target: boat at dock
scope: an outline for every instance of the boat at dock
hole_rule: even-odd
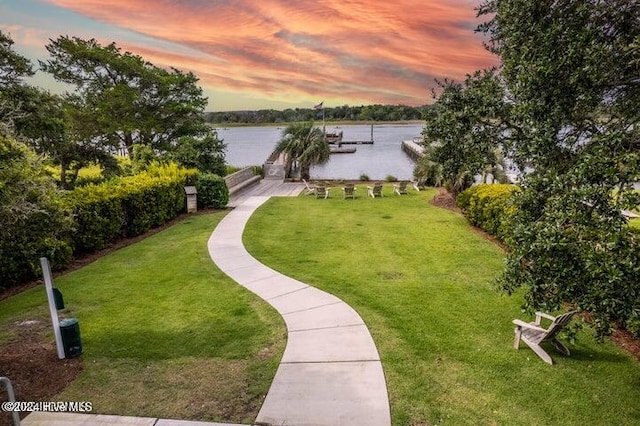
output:
[[[325,133],[325,137],[326,141],[330,144],[341,143],[342,141],[343,136],[343,132],[341,131],[339,132],[329,133]]]

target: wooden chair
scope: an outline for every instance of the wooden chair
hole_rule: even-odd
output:
[[[356,189],[355,185],[351,183],[346,183],[342,189],[343,191],[343,198],[345,199],[349,197],[353,199],[355,199],[355,193]]]
[[[536,317],[535,321],[531,323],[527,323],[518,319],[513,320],[515,326],[515,335],[514,348],[519,350],[519,343],[521,339],[526,344],[543,360],[550,365],[554,364],[551,358],[542,348],[540,344],[544,342],[549,342],[560,352],[567,356],[571,356],[569,350],[564,344],[557,340],[557,335],[571,320],[577,312],[572,311],[556,317],[540,312],[536,312]],[[547,329],[541,327],[541,318],[549,319],[551,323]]]
[[[401,182],[393,184],[393,188],[394,194],[402,195],[406,195],[407,193],[407,186],[408,182],[406,181],[401,181]]]
[[[302,180],[305,185],[306,195],[310,195],[315,194],[315,187],[309,185],[309,183],[304,179],[302,179]]]
[[[424,181],[422,180],[414,180],[416,181],[411,181],[411,183],[414,189],[419,192],[422,189],[424,189]]]
[[[382,189],[382,185],[381,183],[377,183],[373,185],[375,186],[367,186],[368,190],[368,195],[369,195],[373,198],[379,197],[383,198]]]
[[[327,186],[323,185],[316,185],[314,188],[316,199],[321,198],[327,199],[329,196],[329,189]]]

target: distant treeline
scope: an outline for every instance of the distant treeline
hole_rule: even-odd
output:
[[[423,112],[428,106],[413,107],[402,105],[378,105],[356,106],[343,105],[343,106],[324,108],[324,116],[326,121],[389,121],[422,120]],[[322,119],[322,110],[310,108],[290,108],[281,111],[270,109],[251,111],[237,111],[207,112],[204,119],[211,123],[276,123],[306,121],[317,121]]]

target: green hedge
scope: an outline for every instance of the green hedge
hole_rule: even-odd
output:
[[[90,252],[105,247],[117,238],[124,236],[129,237],[139,235],[154,227],[158,226],[175,217],[185,208],[185,200],[184,185],[193,183],[198,173],[194,170],[184,169],[172,164],[167,166],[152,165],[147,171],[138,174],[118,179],[99,185],[90,185],[76,189],[68,194],[68,199],[72,209],[76,223],[76,231],[73,236],[76,252]]]
[[[229,190],[224,179],[217,175],[210,173],[200,173],[196,185],[197,193],[198,207],[224,208],[228,204],[229,198]]]
[[[512,211],[508,201],[513,191],[518,189],[515,185],[501,184],[480,184],[467,189],[457,196],[457,203],[460,208],[464,210],[465,215],[472,224],[479,227],[503,241],[508,231],[508,218]]]

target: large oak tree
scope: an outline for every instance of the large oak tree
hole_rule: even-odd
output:
[[[505,98],[510,104],[509,117],[511,132],[502,141],[510,156],[521,168],[530,170],[521,183],[522,191],[518,192],[506,269],[501,281],[504,288],[511,292],[522,286],[526,288],[526,305],[531,308],[558,309],[564,301],[592,312],[599,332],[607,332],[613,322],[621,323],[640,334],[640,246],[637,235],[630,230],[621,211],[638,207],[638,195],[633,189],[633,182],[640,181],[640,61],[638,45],[640,38],[640,4],[634,1],[622,0],[601,1],[597,0],[487,0],[478,11],[489,19],[481,28],[489,37],[487,46],[502,59],[500,72],[505,85]]]
[[[161,153],[172,150],[182,137],[218,137],[204,121],[204,111],[207,101],[197,83],[199,79],[191,72],[186,73],[175,68],[165,69],[156,66],[129,52],[124,52],[114,43],[103,46],[94,39],[86,40],[75,37],[62,36],[46,45],[52,59],[40,62],[41,69],[52,74],[56,80],[75,86],[76,92],[68,97],[78,107],[75,112],[77,121],[84,123],[82,131],[86,137],[98,140],[115,148],[124,148],[131,154],[132,147],[136,144],[148,146]]]

